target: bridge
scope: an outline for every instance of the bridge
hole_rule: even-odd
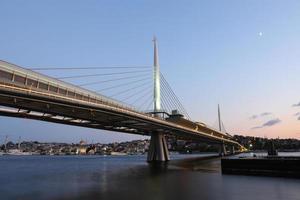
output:
[[[134,134],[145,135],[151,136],[150,145],[147,159],[149,162],[156,161],[169,161],[169,154],[166,142],[165,135],[173,135],[181,138],[220,145],[220,154],[223,155],[227,154],[226,147],[230,147],[230,152],[239,151],[243,151],[246,149],[233,139],[232,136],[221,130],[220,111],[219,114],[219,129],[213,128],[202,122],[194,122],[175,109],[172,112],[166,111],[161,107],[161,79],[158,55],[157,41],[154,39],[153,91],[153,109],[150,111],[141,111],[112,98],[106,96],[56,78],[51,77],[38,72],[9,63],[5,61],[0,61],[0,115],[11,117],[31,119],[84,127]]]

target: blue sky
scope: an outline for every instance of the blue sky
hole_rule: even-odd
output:
[[[201,120],[213,125],[217,118],[217,103],[221,105],[223,122],[230,133],[271,137],[293,137],[300,138],[300,122],[294,114],[300,111],[300,107],[292,106],[300,101],[299,93],[300,55],[300,1],[260,0],[199,1],[195,0],[183,1],[143,1],[139,0],[75,1],[37,1],[32,0],[22,1],[0,1],[0,22],[1,26],[0,39],[0,59],[26,67],[61,66],[152,65],[153,57],[152,36],[156,35],[158,39],[161,70],[194,120]],[[40,122],[23,119],[14,119],[1,117],[0,121],[2,129],[0,135],[8,134],[16,138],[20,135],[24,138],[45,141],[59,141],[76,142],[82,138],[102,142],[130,140],[138,137],[128,135]],[[270,126],[262,126],[272,120],[278,122]],[[266,116],[260,116],[263,112],[271,112]],[[261,117],[252,119],[253,114]]]

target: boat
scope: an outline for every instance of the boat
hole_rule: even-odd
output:
[[[119,152],[111,152],[110,155],[117,156],[123,156],[127,155],[127,153]]]

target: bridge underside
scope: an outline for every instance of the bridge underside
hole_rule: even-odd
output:
[[[7,91],[0,91],[0,105],[4,106],[6,107],[0,109],[0,115],[4,116],[39,120],[76,126],[98,129],[142,135],[151,135],[152,132],[159,132],[165,134],[170,134],[188,139],[197,140],[208,143],[220,144],[223,141],[216,141],[210,138],[206,138],[206,137],[181,131],[171,127],[167,127],[160,124],[151,123],[142,119],[130,117],[125,114],[115,113],[111,111],[95,107],[76,104],[75,102],[66,102],[56,99],[48,100],[50,99],[36,96],[35,97],[24,94],[18,94]]]
[[[46,100],[40,99],[35,99],[27,98],[24,96],[18,96],[7,94],[0,93],[0,105],[8,107],[0,109],[0,115],[5,116],[12,117],[25,118],[58,123],[76,126],[106,130],[129,133],[133,134],[148,135],[151,130],[151,127],[145,125],[145,123],[135,120],[130,120],[124,116],[116,115],[102,111],[92,109],[73,104],[66,104],[61,102],[55,101],[51,102]]]
[[[224,138],[216,138],[215,136],[200,132],[196,133],[193,130],[189,131],[176,125],[168,122],[164,122],[160,119],[156,120],[153,116],[149,115],[148,118],[144,113],[142,116],[130,114],[126,112],[122,112],[89,103],[63,99],[64,98],[55,98],[43,95],[32,94],[30,91],[22,92],[17,92],[13,90],[5,89],[0,88],[0,111],[0,115],[11,117],[32,119],[57,123],[111,131],[127,133],[132,134],[147,135],[151,136],[151,143],[148,157],[148,161],[165,161],[169,160],[168,151],[164,137],[164,135],[172,135],[189,140],[199,141],[214,144],[223,144],[227,142],[230,145],[238,145],[233,141],[227,140]]]

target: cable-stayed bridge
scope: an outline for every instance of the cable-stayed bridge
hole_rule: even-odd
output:
[[[164,136],[169,134],[183,138],[221,145],[220,152],[223,156],[226,152],[225,146],[230,147],[232,154],[235,150],[242,151],[246,149],[233,139],[232,136],[222,130],[223,124],[218,110],[219,129],[212,128],[201,122],[193,122],[166,80],[160,72],[156,39],[154,39],[154,66],[128,66],[106,67],[71,67],[25,68],[0,60],[0,115],[4,116],[33,119],[57,123],[135,134],[150,135],[151,139],[148,155],[148,161],[165,161],[169,160],[168,148]],[[37,71],[52,71],[51,76],[42,74]],[[71,71],[71,74],[65,75],[65,71]],[[81,82],[88,77],[89,82]],[[87,74],[84,70],[93,71]]]

